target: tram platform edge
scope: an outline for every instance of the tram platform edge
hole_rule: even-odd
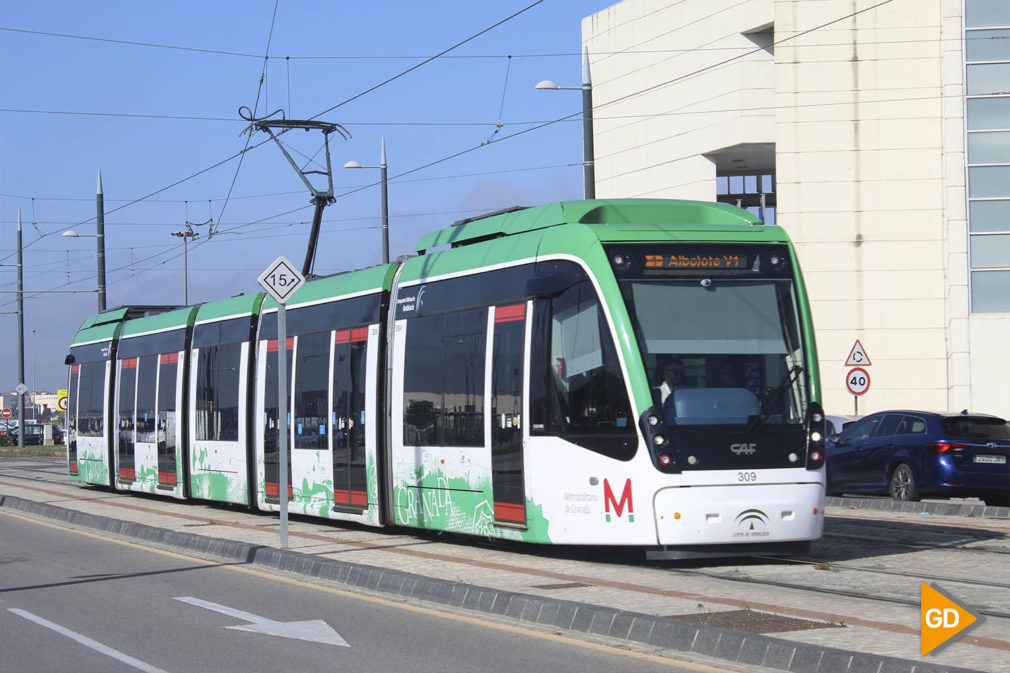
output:
[[[392,569],[318,557],[294,551],[155,527],[150,525],[77,511],[15,496],[0,494],[0,509],[64,522],[78,527],[107,532],[132,541],[188,552],[227,562],[254,565],[400,597],[515,619],[521,622],[621,640],[687,654],[699,655],[743,667],[761,667],[765,669],[817,673],[875,672],[880,673],[968,673],[971,669],[956,668],[920,661],[856,652],[711,626],[603,606],[495,589]]]

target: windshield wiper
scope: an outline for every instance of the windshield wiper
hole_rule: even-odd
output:
[[[753,417],[748,426],[748,433],[753,433],[764,424],[767,419],[768,412],[779,400],[787,388],[791,387],[803,370],[800,365],[795,365],[789,371],[788,375],[770,395],[763,402],[757,415]]]

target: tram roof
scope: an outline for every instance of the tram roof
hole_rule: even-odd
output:
[[[151,316],[157,316],[175,310],[176,306],[155,306],[126,306],[113,309],[88,317],[78,329],[72,341],[72,345],[76,345],[112,339],[119,336],[120,327],[124,322]]]
[[[187,327],[193,324],[198,306],[190,306],[176,310],[126,321],[119,337],[123,338],[156,332],[169,331]]]
[[[566,201],[528,208],[510,209],[479,218],[462,221],[450,227],[422,236],[415,249],[422,254],[430,249],[448,245],[454,247],[545,228],[569,224],[606,225],[640,225],[668,231],[672,228],[697,230],[699,226],[709,230],[765,228],[760,219],[746,211],[724,203],[665,199],[599,199],[595,200]]]
[[[235,317],[243,317],[258,314],[265,292],[257,292],[255,293],[238,295],[227,299],[210,302],[199,305],[196,318],[196,322],[206,322]]]

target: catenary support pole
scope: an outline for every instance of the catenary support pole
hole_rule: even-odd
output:
[[[104,214],[104,198],[100,168],[98,174],[96,199],[97,207],[97,275],[98,307],[100,313],[106,311],[106,276],[105,253]]]
[[[588,49],[584,47],[583,56],[583,72],[582,93],[583,115],[584,175],[584,199],[595,199],[595,178],[594,155],[592,86],[589,63]]]
[[[17,303],[18,325],[18,385],[23,384],[25,377],[24,340],[23,261],[22,228],[21,213],[18,209],[17,240],[18,259],[17,266]],[[24,394],[20,391],[17,397],[18,419],[18,446],[23,449],[25,440],[24,413]]]

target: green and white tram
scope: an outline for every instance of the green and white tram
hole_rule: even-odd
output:
[[[381,526],[406,526],[549,544],[642,545],[655,558],[797,550],[822,534],[825,430],[810,310],[795,254],[784,230],[724,204],[661,200],[590,200],[518,209],[469,220],[422,237],[415,255],[400,262],[308,281],[287,303],[287,344],[277,343],[277,305],[260,293],[159,313],[152,306],[112,310],[85,321],[71,345],[68,462],[71,479],[120,489],[243,504],[267,511],[279,508],[277,362],[283,352],[289,364],[289,497],[291,512]]]

